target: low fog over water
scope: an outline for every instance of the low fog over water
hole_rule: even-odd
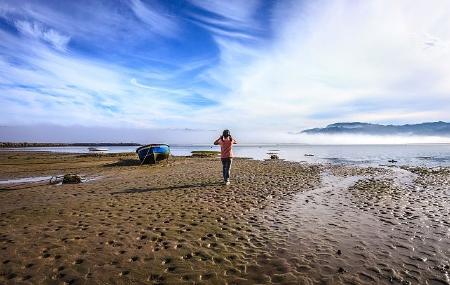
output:
[[[35,126],[28,126],[0,127],[0,141],[17,142],[37,142],[60,143],[95,142],[106,142],[117,143],[121,142],[154,143],[163,143],[189,145],[190,144],[209,144],[220,135],[222,129],[212,130],[188,129],[153,129],[119,128],[93,127],[74,126],[39,125]],[[450,137],[428,136],[387,136],[357,135],[337,134],[333,135],[315,134],[314,135],[271,131],[247,130],[232,130],[233,136],[242,144],[278,143],[315,144],[396,144],[419,143],[450,143]]]

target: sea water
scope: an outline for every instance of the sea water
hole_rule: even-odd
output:
[[[235,156],[240,157],[244,157],[261,160],[270,158],[270,154],[275,154],[281,159],[292,161],[314,163],[352,164],[376,166],[381,165],[404,165],[433,167],[444,166],[450,166],[450,144],[414,144],[392,145],[315,145],[293,144],[277,144],[245,145],[241,144],[234,147]],[[87,147],[29,147],[25,148],[2,149],[9,151],[38,151],[68,153],[91,153]],[[219,150],[219,146],[207,145],[171,145],[171,151],[172,155],[179,156],[189,156],[193,150]],[[135,152],[136,146],[101,146],[109,149],[101,153],[116,153]]]

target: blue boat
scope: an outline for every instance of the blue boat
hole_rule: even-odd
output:
[[[139,159],[141,162],[141,164],[154,164],[161,160],[168,159],[170,154],[170,149],[169,145],[165,144],[148,144],[150,145],[145,145],[140,147],[136,149],[136,153],[138,154]]]

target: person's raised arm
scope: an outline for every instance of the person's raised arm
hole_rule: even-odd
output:
[[[233,144],[237,144],[237,142],[234,138],[230,136],[232,143]]]
[[[213,144],[215,145],[219,145],[220,144],[220,140],[222,140],[222,136],[220,137],[219,138],[215,140]]]

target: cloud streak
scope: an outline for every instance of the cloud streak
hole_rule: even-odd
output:
[[[24,35],[35,39],[42,40],[51,44],[56,49],[61,51],[65,51],[68,43],[70,39],[70,37],[61,34],[53,29],[47,29],[42,25],[38,23],[33,23],[19,20],[15,22],[15,25],[20,32]]]
[[[154,7],[157,2],[152,2],[152,7],[149,5],[145,5],[142,1],[138,0],[130,0],[130,6],[135,15],[144,23],[149,27],[150,31],[158,34],[159,35],[170,37],[175,37],[177,34],[177,24],[174,17],[171,17],[159,9],[159,10]]]

